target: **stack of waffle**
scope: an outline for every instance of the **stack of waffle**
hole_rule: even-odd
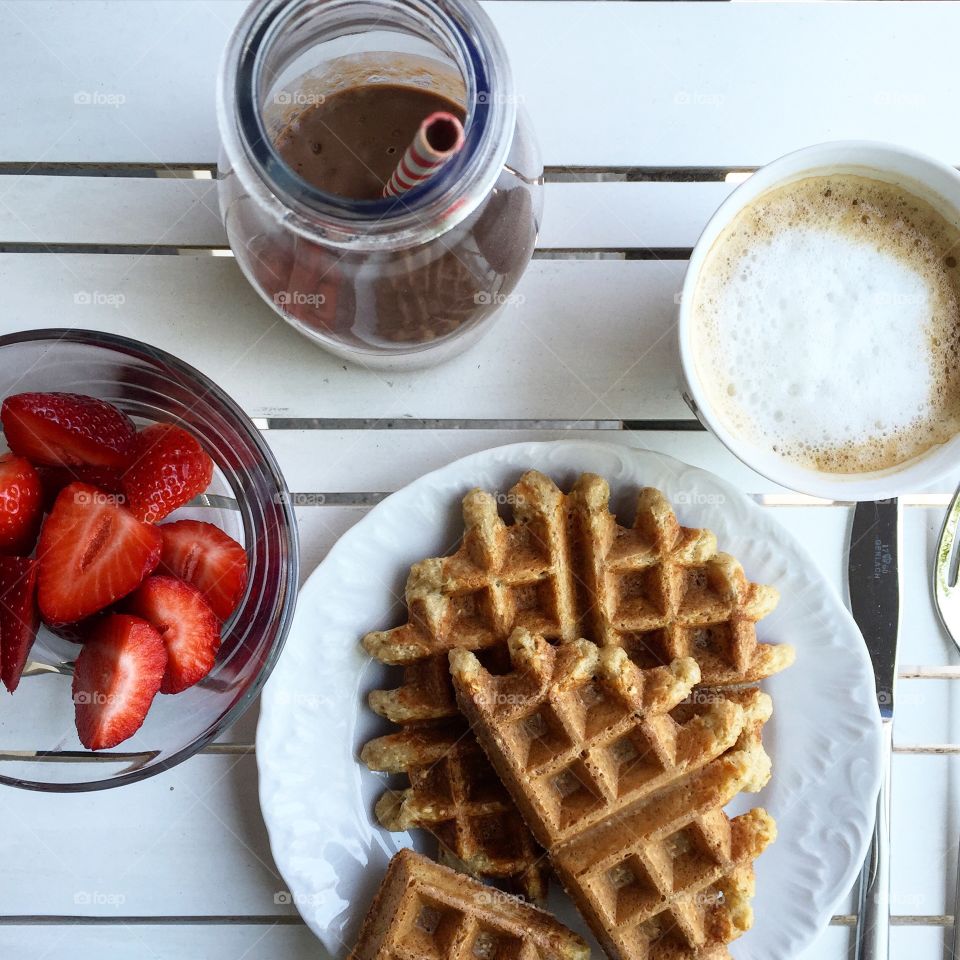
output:
[[[692,658],[680,658],[667,667],[640,669],[617,647],[599,649],[587,641],[562,642],[557,648],[521,629],[509,640],[514,672],[493,677],[469,651],[452,651],[450,661],[458,699],[480,741],[539,842],[545,847],[562,883],[611,957],[629,960],[727,956],[725,945],[750,926],[754,860],[775,836],[773,820],[760,808],[730,821],[721,808],[741,790],[761,790],[771,769],[760,742],[760,728],[770,714],[770,699],[759,691],[688,702],[701,673]],[[679,707],[680,720],[670,714]]]
[[[399,731],[369,742],[360,757],[373,770],[407,774],[408,788],[384,793],[375,809],[380,823],[389,830],[428,829],[439,839],[441,856],[476,876],[505,880],[529,898],[541,902],[545,893],[547,863],[457,709],[450,681],[447,652],[456,647],[480,652],[490,666],[507,666],[506,642],[514,626],[522,625],[553,639],[575,638],[578,629],[566,523],[565,497],[545,476],[528,472],[510,492],[515,521],[508,525],[498,516],[496,497],[479,489],[468,494],[462,504],[466,531],[461,545],[451,557],[426,559],[412,567],[405,589],[410,622],[389,631],[369,633],[362,642],[368,652],[382,662],[403,667],[402,686],[370,694],[370,708],[399,725]]]
[[[552,770],[555,732],[564,755],[588,735],[575,725],[568,731],[550,696],[574,658],[580,657],[577,675],[607,665],[583,687],[605,696],[612,663],[646,689],[646,678],[677,671],[671,697],[653,702],[652,729],[637,756],[658,754],[659,774],[628,802],[633,810],[675,781],[693,785],[714,803],[674,832],[715,851],[716,888],[728,910],[703,910],[702,923],[719,930],[727,916],[731,933],[745,924],[749,911],[742,910],[752,857],[774,832],[765,815],[734,823],[725,847],[720,808],[737,790],[758,786],[764,762],[758,735],[770,703],[758,691],[741,689],[789,665],[794,653],[788,646],[757,643],[754,624],[776,606],[776,590],[748,582],[735,559],[719,552],[710,531],[681,528],[667,501],[654,489],[641,490],[633,527],[620,527],[609,510],[609,487],[599,476],[583,475],[566,495],[544,475],[529,471],[504,497],[474,490],[464,499],[465,536],[454,555],[422,561],[412,567],[406,589],[409,622],[392,630],[367,634],[363,645],[378,660],[404,669],[400,687],[371,693],[370,706],[400,728],[367,744],[360,755],[371,769],[406,774],[408,786],[385,794],[377,805],[378,820],[391,831],[422,827],[438,836],[442,858],[477,876],[510,881],[526,896],[539,899],[544,892],[546,860],[524,823],[547,849],[564,881],[605,868],[582,863],[581,832],[599,830],[622,798],[600,773],[591,773],[579,788],[574,781],[587,762],[572,762],[556,790],[570,790],[552,822],[535,815],[525,788],[534,786],[527,770]],[[541,651],[536,659],[543,713],[511,698],[526,669],[504,676],[522,643]],[[516,776],[492,734],[497,727],[522,720],[531,748]],[[715,734],[709,750],[684,774],[670,756],[690,730],[691,743],[703,744],[704,730]],[[459,709],[450,683],[448,653],[458,669],[459,697],[498,771],[492,770]],[[495,698],[484,711],[472,702],[463,671]],[[577,899],[586,916],[603,914],[599,903],[585,896]],[[513,505],[512,523],[498,516],[497,499]],[[605,936],[605,945],[622,956],[640,956]],[[629,764],[631,738],[615,737]],[[706,953],[652,953],[650,957],[711,956]],[[663,932],[657,942],[674,943],[677,937]],[[594,812],[573,816],[583,802]],[[701,932],[705,943],[722,936]],[[532,735],[543,722],[543,739]],[[684,912],[679,901],[669,916]]]

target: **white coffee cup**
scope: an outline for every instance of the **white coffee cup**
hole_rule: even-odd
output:
[[[693,311],[695,292],[703,265],[714,242],[743,209],[771,189],[817,174],[853,173],[902,186],[908,192],[927,201],[950,222],[960,225],[960,172],[946,164],[906,148],[873,141],[836,141],[800,149],[769,163],[744,181],[715,212],[697,241],[688,264],[680,300],[678,321],[680,358],[687,389],[685,397],[701,421],[746,465],[778,484],[809,495],[834,500],[875,500],[893,497],[924,488],[960,465],[960,434],[916,457],[884,470],[846,474],[821,471],[795,463],[730,430],[717,411],[698,372]]]

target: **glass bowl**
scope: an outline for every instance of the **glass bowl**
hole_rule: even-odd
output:
[[[142,425],[156,421],[179,423],[197,437],[215,462],[214,477],[208,492],[172,514],[163,522],[191,518],[213,523],[246,546],[249,564],[248,586],[239,607],[224,625],[222,645],[214,669],[204,680],[176,696],[157,695],[144,724],[137,734],[113,750],[93,752],[83,749],[75,730],[69,666],[80,648],[42,627],[29,659],[56,669],[24,676],[14,696],[0,690],[0,784],[51,792],[91,791],[136,782],[170,768],[197,752],[242,715],[259,693],[279,655],[292,620],[298,582],[298,543],[295,515],[285,482],[271,451],[245,413],[222,390],[191,366],[154,347],[109,333],[46,329],[0,337],[0,398],[23,391],[59,391],[92,395],[113,403]]]

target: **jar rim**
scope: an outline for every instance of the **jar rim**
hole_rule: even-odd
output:
[[[229,40],[221,67],[218,88],[218,116],[224,148],[234,169],[262,186],[269,196],[260,198],[283,208],[277,211],[293,228],[308,236],[322,236],[325,242],[353,246],[394,247],[423,242],[450,229],[471,214],[494,186],[511,147],[516,115],[509,64],[497,31],[476,0],[367,0],[366,4],[345,0],[257,0],[248,7]],[[432,178],[400,197],[374,200],[356,200],[328,193],[301,178],[283,159],[267,132],[258,98],[266,59],[284,30],[311,6],[330,15],[369,8],[375,4],[432,25],[442,31],[452,48],[444,51],[453,58],[462,75],[467,95],[464,149]],[[378,18],[381,29],[387,13]]]

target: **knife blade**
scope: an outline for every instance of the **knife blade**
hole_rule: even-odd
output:
[[[898,558],[900,531],[900,509],[896,500],[877,502],[860,502],[855,509],[850,544],[848,575],[851,611],[864,638],[874,669],[878,704],[883,718],[892,718],[893,712],[900,611],[900,576]]]
[[[898,500],[894,500],[858,503],[854,513],[848,561],[848,582],[851,611],[862,633],[874,670],[877,700],[883,728],[883,782],[878,798],[875,826],[870,849],[861,874],[855,957],[859,960],[889,960],[889,838],[890,766],[900,612],[900,569],[898,553],[901,529],[901,517]]]

